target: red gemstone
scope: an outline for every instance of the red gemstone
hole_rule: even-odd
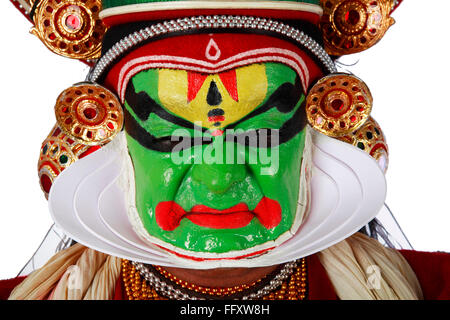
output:
[[[67,16],[65,23],[68,28],[73,31],[78,30],[81,28],[81,21],[80,17],[74,14],[70,14],[72,15]]]
[[[348,10],[345,16],[345,21],[350,24],[353,25],[357,25],[360,20],[360,14],[355,10],[350,10],[349,12]]]
[[[40,179],[41,185],[44,191],[44,192],[49,193],[50,189],[52,185],[52,182],[49,176],[43,173]]]
[[[95,118],[97,115],[97,111],[93,108],[86,108],[83,112],[83,113],[86,118],[90,120]]]
[[[58,126],[53,133],[52,136],[54,137],[58,136],[61,132],[61,130]]]
[[[340,111],[344,107],[344,103],[343,101],[339,99],[336,99],[331,102],[331,107],[336,111]]]

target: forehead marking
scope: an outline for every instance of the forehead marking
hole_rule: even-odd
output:
[[[219,47],[215,41],[211,38],[205,50],[205,57],[209,60],[213,61],[217,61],[220,57],[221,55],[221,51]]]
[[[187,98],[188,102],[194,100],[202,86],[204,82],[208,76],[208,74],[190,71],[187,71],[188,85],[188,89]],[[231,98],[237,102],[238,100],[237,79],[236,74],[236,70],[232,68],[232,70],[224,72],[218,74],[221,81]]]
[[[215,63],[185,57],[161,55],[144,56],[128,61],[120,71],[117,83],[117,91],[123,103],[126,89],[131,78],[139,72],[153,68],[168,68],[212,74],[231,70],[231,69],[256,63],[273,62],[280,62],[290,67],[296,71],[300,78],[304,90],[306,93],[310,82],[310,75],[305,61],[296,53],[289,50],[277,48],[265,48],[247,51]]]

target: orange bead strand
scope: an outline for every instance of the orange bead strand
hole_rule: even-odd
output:
[[[277,289],[262,297],[262,300],[303,300],[307,298],[307,267],[305,258],[302,258],[297,265],[290,277],[284,281]],[[137,269],[129,260],[122,259],[122,276],[127,297],[130,300],[165,300],[169,299],[160,294],[145,281]],[[155,270],[163,277],[172,283],[184,289],[204,295],[207,299],[208,296],[214,297],[225,298],[252,288],[260,283],[264,279],[260,279],[250,284],[245,284],[237,286],[224,288],[199,286],[185,281],[178,278],[159,266],[154,266]]]

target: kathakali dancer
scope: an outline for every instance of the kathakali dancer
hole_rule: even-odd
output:
[[[72,241],[44,264],[28,275],[0,282],[0,295],[6,299],[244,299],[295,300],[316,299],[450,299],[449,254],[394,249],[379,237],[376,217],[384,205],[386,190],[385,173],[388,162],[388,148],[380,126],[371,116],[372,100],[370,90],[357,76],[338,72],[335,62],[341,56],[366,50],[378,42],[395,20],[390,15],[402,1],[386,0],[169,1],[149,0],[11,0],[33,24],[32,33],[57,54],[82,61],[91,67],[86,79],[62,92],[55,104],[56,124],[42,145],[38,168],[40,182],[56,224]]]

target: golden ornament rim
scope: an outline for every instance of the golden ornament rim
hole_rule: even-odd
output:
[[[324,46],[329,55],[339,56],[361,52],[366,50],[378,43],[384,36],[387,31],[396,21],[390,16],[395,0],[348,0],[344,1],[336,0],[320,0],[324,11],[319,27],[323,31]],[[358,21],[352,24],[347,14],[351,13],[358,14]]]
[[[62,131],[75,140],[82,144],[89,145],[102,145],[107,143],[113,139],[122,129],[124,120],[124,116],[121,104],[116,96],[112,92],[98,84],[83,82],[72,86],[63,91],[58,97],[54,108],[57,121]],[[88,109],[93,109],[90,111],[95,112],[95,117],[90,118],[84,113]]]
[[[101,55],[102,39],[106,29],[99,16],[101,9],[101,0],[72,0],[62,1],[58,3],[45,0],[38,3],[34,12],[33,19],[35,25],[30,32],[38,37],[49,50],[61,56],[81,60],[91,60],[98,59]],[[78,8],[80,23],[80,28],[76,30],[70,30],[66,23],[68,17],[75,12],[74,7]]]
[[[322,78],[312,87],[306,99],[306,113],[309,124],[316,130],[330,137],[341,137],[350,134],[362,126],[370,116],[372,110],[373,98],[369,88],[362,80],[355,76],[349,74],[340,73],[328,75]],[[332,105],[338,100],[338,105]]]

